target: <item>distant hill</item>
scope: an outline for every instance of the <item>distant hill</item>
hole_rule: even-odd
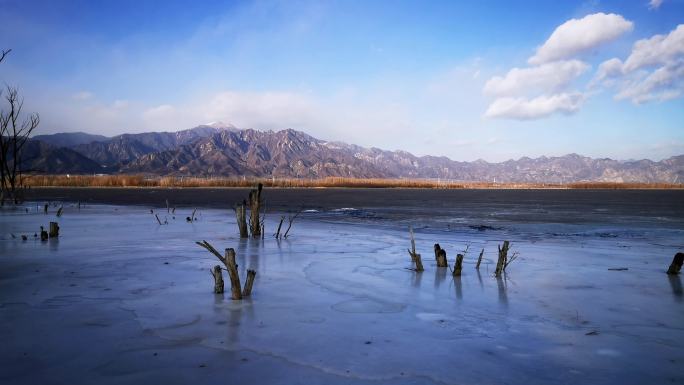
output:
[[[64,146],[64,134],[42,135],[33,139],[48,145],[35,147],[36,154],[31,158],[32,169],[42,169],[49,173],[89,173],[99,167],[100,172],[121,173],[138,173],[162,175],[284,177],[305,178],[340,177],[363,178],[436,178],[459,181],[551,183],[592,182],[679,183],[684,182],[684,154],[657,162],[648,160],[622,161],[607,159],[595,159],[574,154],[557,157],[523,158],[497,163],[482,161],[460,162],[444,157],[428,156],[418,157],[404,151],[389,151],[321,140],[299,131],[288,129],[275,132],[236,128],[230,125],[212,124],[176,132],[156,132],[136,134],[125,134],[107,138],[80,133]],[[49,166],[54,161],[61,162],[59,166]],[[98,137],[98,140],[88,141],[89,137]]]

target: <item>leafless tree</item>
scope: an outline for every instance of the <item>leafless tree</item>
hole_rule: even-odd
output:
[[[9,199],[15,204],[19,203],[23,186],[22,173],[22,161],[21,152],[33,130],[39,125],[40,119],[38,114],[33,113],[22,120],[23,99],[19,95],[18,88],[7,85],[4,90],[0,90],[0,96],[6,103],[0,110],[0,205],[4,205],[5,200]],[[0,54],[0,62],[2,62],[11,50],[3,50]]]

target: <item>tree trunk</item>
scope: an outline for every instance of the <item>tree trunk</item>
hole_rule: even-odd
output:
[[[484,249],[484,247],[479,255],[478,260],[476,265],[476,269],[478,269],[478,271],[483,257]]]
[[[446,252],[439,244],[435,244],[434,247],[435,254],[435,258],[437,263],[437,267],[448,267],[447,257]]]
[[[59,235],[59,227],[57,222],[50,222],[49,227],[49,237],[52,238],[57,238]]]
[[[453,272],[453,276],[461,276],[462,268],[462,263],[464,256],[463,254],[457,254]]]
[[[242,299],[240,279],[238,274],[237,265],[235,261],[235,251],[231,248],[227,248],[225,251],[225,259],[226,265],[231,283],[231,294],[233,300],[240,300]]]
[[[260,216],[261,202],[261,194],[263,186],[260,182],[256,189],[252,189],[249,195],[250,217],[250,226],[251,236],[254,238],[260,238],[261,234],[262,227],[260,222],[261,220]]]
[[[509,241],[504,241],[503,246],[499,246],[498,249],[498,259],[496,267],[495,274],[496,277],[500,277],[502,272],[505,267],[507,259],[507,256],[509,248]]]
[[[237,222],[239,229],[240,234],[240,238],[248,238],[248,231],[246,219],[246,202],[244,201],[235,208]]]
[[[224,283],[222,275],[221,266],[219,265],[215,265],[213,269],[214,270],[210,270],[215,282],[214,289],[214,293],[217,294],[223,294],[224,292]]]
[[[679,252],[677,253],[676,253],[671,264],[668,269],[667,274],[672,274],[670,275],[678,274],[680,271],[684,262],[684,253]]]
[[[256,271],[249,269],[251,270],[247,270],[247,275],[246,280],[242,294],[243,297],[247,297],[251,295],[253,284],[256,275]]]

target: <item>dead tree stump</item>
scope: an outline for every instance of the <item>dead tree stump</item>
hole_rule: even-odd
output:
[[[247,270],[247,275],[244,287],[242,294],[243,297],[247,297],[251,295],[253,284],[256,275],[256,271],[249,269],[251,270]]]
[[[252,189],[249,194],[250,218],[250,230],[252,238],[260,238],[262,229],[260,213],[262,201],[261,198],[261,194],[263,186],[260,182],[256,189]]]
[[[237,265],[235,261],[235,251],[231,248],[227,248],[225,251],[225,255],[224,259],[228,272],[231,283],[231,291],[232,299],[236,300],[240,300],[242,299],[240,279],[238,274]]]
[[[246,201],[242,200],[244,201],[236,207],[235,210],[237,222],[240,234],[240,238],[248,238],[248,231],[246,219]]]
[[[462,263],[464,256],[463,254],[457,254],[457,255],[453,271],[453,276],[461,276],[462,268]]]
[[[215,265],[210,271],[213,277],[215,282],[214,289],[214,293],[217,294],[223,294],[224,292],[224,283],[222,275],[222,270],[220,265]]]
[[[684,253],[680,252],[676,253],[671,264],[668,269],[667,274],[674,275],[679,273],[684,263]]]
[[[504,241],[503,246],[499,245],[498,248],[498,259],[495,272],[495,277],[500,277],[502,272],[506,265],[508,256],[507,256],[509,248],[509,241]]]
[[[478,259],[476,266],[476,268],[478,271],[483,257],[484,252],[484,248],[483,248],[480,253]]]
[[[434,245],[435,257],[437,263],[437,267],[448,267],[448,265],[446,253],[445,249],[442,249],[440,245],[438,243]]]
[[[411,249],[408,250],[412,260],[415,264],[415,271],[420,272],[424,271],[424,266],[423,268],[422,260],[420,254],[416,253],[415,242],[413,230],[411,226],[409,226],[411,242]]]
[[[49,234],[48,234],[50,238],[57,238],[59,235],[59,227],[57,222],[50,222],[49,225]]]
[[[40,226],[40,237],[41,241],[47,241],[49,236],[47,231],[46,230],[45,231],[43,226]]]

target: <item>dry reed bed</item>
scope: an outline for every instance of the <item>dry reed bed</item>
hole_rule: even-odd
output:
[[[33,187],[251,187],[260,182],[266,187],[301,188],[332,187],[371,188],[431,188],[454,189],[680,189],[684,188],[683,184],[647,183],[582,182],[566,184],[528,183],[453,182],[424,179],[388,179],[372,178],[366,179],[331,177],[318,179],[288,178],[273,178],[187,177],[167,177],[135,175],[31,175],[24,178],[25,185]]]

